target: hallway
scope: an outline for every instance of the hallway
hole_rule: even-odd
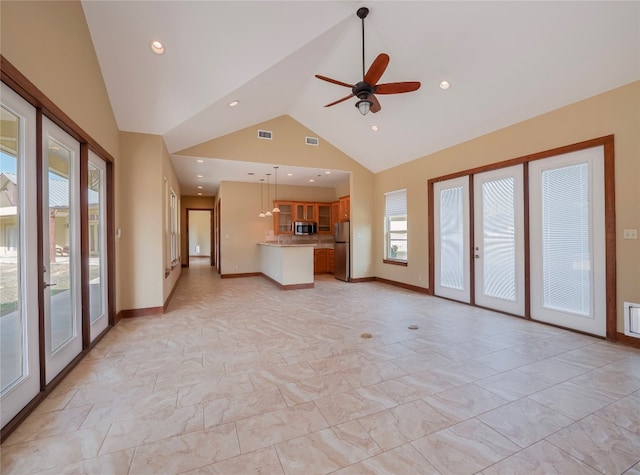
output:
[[[2,474],[226,474],[454,474],[575,473],[640,475],[640,351],[564,330],[377,283],[348,284],[320,275],[313,290],[280,291],[263,277],[220,279],[204,258],[185,268],[166,315],[122,320],[2,445]]]

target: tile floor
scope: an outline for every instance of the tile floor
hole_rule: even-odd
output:
[[[184,272],[167,315],[126,320],[113,329],[36,410],[1,446],[2,474],[322,474],[608,474],[640,475],[640,350],[377,283],[346,284],[327,276],[319,277],[314,289],[283,292],[261,277],[221,280],[208,266],[194,265]],[[371,339],[360,338],[365,331],[374,335]]]

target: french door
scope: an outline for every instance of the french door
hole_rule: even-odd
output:
[[[530,164],[531,220],[531,258],[531,314],[534,319],[575,329],[600,336],[606,336],[605,225],[604,200],[604,146],[599,146],[536,161]]]
[[[81,253],[80,238],[80,182],[79,178],[80,158],[80,146],[78,142],[47,118],[44,116],[42,126],[43,155],[42,172],[43,201],[42,206],[43,266],[42,270],[46,368],[46,383],[48,383],[82,351],[81,287],[80,270]]]
[[[475,303],[481,306],[491,308],[524,317],[525,308],[524,251],[524,208],[523,185],[523,164],[478,174],[474,176],[474,275]]]
[[[528,315],[533,319],[606,337],[606,248],[604,174],[604,146],[596,146],[516,165],[433,183],[434,295],[477,305],[520,316]],[[525,195],[524,170],[528,166],[528,189]],[[529,246],[525,248],[525,225],[529,230]],[[528,224],[525,220],[525,203],[528,203]],[[525,262],[528,257],[529,273],[525,274]]]
[[[434,203],[435,283],[435,295],[460,301],[470,304],[470,262],[469,177],[465,176],[458,178],[434,183]]]
[[[0,240],[0,280],[2,287],[0,294],[0,393],[1,427],[5,426],[40,390],[40,377],[38,323],[38,278],[40,274],[37,261],[38,231],[37,216],[35,212],[37,199],[36,144],[36,112],[34,108],[2,83],[1,90],[0,127]]]

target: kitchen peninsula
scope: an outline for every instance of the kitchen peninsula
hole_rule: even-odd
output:
[[[318,248],[333,248],[333,244],[311,243],[288,243],[266,242],[257,244],[260,248],[260,270],[263,275],[284,290],[314,288],[314,250]]]

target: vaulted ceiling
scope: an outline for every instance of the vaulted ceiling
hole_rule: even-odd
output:
[[[83,0],[83,8],[118,125],[121,130],[162,135],[172,155],[184,149],[286,113],[375,173],[639,79],[640,79],[640,2],[503,2],[367,1],[123,1]],[[421,81],[422,87],[413,93],[378,96],[383,110],[363,116],[354,108],[355,98],[329,108],[322,107],[350,93],[349,89],[315,79],[317,73],[352,84],[362,79],[362,23],[355,13],[360,6],[367,6],[365,54],[366,67],[383,51],[392,58],[380,82]],[[196,162],[182,158],[174,160],[179,176]],[[165,44],[165,54],[154,55],[149,45],[153,39]],[[437,87],[442,79],[452,84],[447,91]],[[227,106],[233,100],[240,101],[236,108]]]

